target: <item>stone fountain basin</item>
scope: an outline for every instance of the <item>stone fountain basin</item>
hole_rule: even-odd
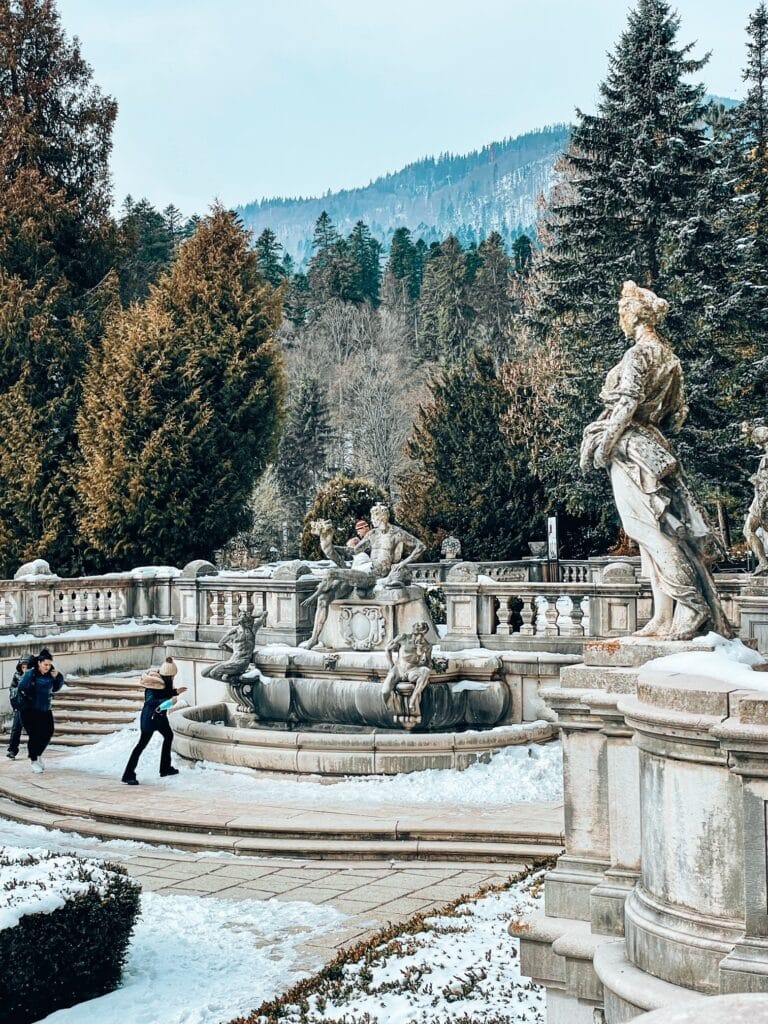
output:
[[[289,722],[293,726],[327,724],[338,726],[364,726],[388,729],[395,728],[392,709],[385,704],[382,688],[382,676],[365,679],[300,676],[266,677],[256,670],[243,675],[233,695],[260,722],[281,723]],[[512,722],[513,697],[509,684],[503,679],[446,679],[442,681],[431,681],[421,696],[421,722],[413,731],[430,732],[464,728],[487,728]]]
[[[420,733],[366,727],[300,726],[289,729],[285,723],[267,724],[237,712],[233,703],[220,703],[182,709],[173,715],[175,751],[182,757],[233,766],[295,774],[317,774],[333,776],[385,774],[389,775],[434,768],[463,769],[479,761],[488,761],[493,754],[509,746],[550,740],[557,734],[557,727],[545,721],[528,722],[480,731],[473,730]]]

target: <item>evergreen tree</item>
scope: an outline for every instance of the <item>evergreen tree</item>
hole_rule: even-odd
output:
[[[461,539],[465,558],[508,559],[526,552],[526,543],[540,531],[544,506],[541,486],[529,476],[527,448],[510,444],[502,427],[509,400],[490,353],[474,351],[466,362],[450,366],[432,385],[431,401],[422,408],[408,449],[414,465],[403,481],[398,512],[401,523],[424,539],[435,554],[443,538],[452,533]]]
[[[406,227],[398,227],[393,234],[385,275],[392,290],[392,296],[403,309],[418,298],[420,287],[420,261],[416,246],[412,240],[410,230]]]
[[[79,526],[91,549],[91,568],[120,568],[157,561],[181,565],[193,558],[209,557],[248,522],[247,504],[255,482],[274,452],[283,387],[282,359],[273,336],[280,320],[279,295],[263,281],[247,236],[234,215],[217,207],[182,247],[172,270],[161,276],[144,305],[134,305],[113,315],[101,354],[88,371],[79,420],[82,462],[76,486],[80,497]]]
[[[349,539],[355,535],[355,523],[362,518],[370,521],[370,510],[373,504],[380,502],[387,503],[389,499],[384,491],[373,483],[362,478],[338,477],[329,481],[317,494],[310,509],[305,516],[301,542],[301,558],[319,559],[324,557],[316,537],[311,533],[309,524],[316,519],[330,519],[335,526],[335,543],[341,546]]]
[[[374,307],[379,305],[381,281],[381,244],[371,236],[370,228],[360,219],[355,225],[348,239],[349,250],[357,270],[357,284],[355,290],[357,297],[357,301],[369,301]]]
[[[289,514],[289,522],[293,527],[294,532],[301,529],[308,505],[321,484],[331,440],[330,414],[327,400],[319,381],[313,376],[304,376],[293,390],[293,395],[287,411],[275,468],[277,480]]]
[[[258,264],[263,276],[273,287],[277,287],[286,277],[281,255],[283,247],[278,241],[273,231],[266,227],[255,241],[254,247],[258,257]]]
[[[613,503],[608,500],[605,474],[582,480],[578,468],[578,449],[583,428],[599,410],[598,394],[608,367],[618,361],[626,343],[617,326],[617,304],[623,281],[630,278],[668,298],[672,306],[668,327],[674,347],[685,360],[702,347],[702,303],[720,281],[720,265],[710,268],[701,257],[701,246],[710,244],[713,234],[712,213],[700,205],[712,170],[713,155],[704,124],[703,86],[685,81],[705,63],[691,58],[691,46],[677,47],[679,20],[664,0],[639,0],[612,55],[595,116],[579,112],[560,176],[540,230],[541,252],[533,261],[525,323],[544,351],[559,350],[561,375],[546,382],[554,427],[541,449],[547,456],[537,464],[555,506],[585,517],[585,522],[603,521],[606,540],[614,531]],[[692,404],[692,429],[702,428],[701,445],[710,425],[696,422],[700,411]],[[519,423],[519,436],[527,436],[528,424]]]
[[[116,297],[109,271],[113,254],[113,238],[108,217],[111,196],[108,166],[116,104],[97,89],[76,40],[66,38],[52,0],[5,0],[0,6],[0,247],[0,417],[4,426],[0,443],[0,570],[6,578],[29,557],[45,557],[62,575],[80,570],[74,526],[73,462],[76,454],[75,421],[82,379],[90,351],[100,337],[104,311]]]
[[[764,405],[768,389],[768,238],[768,11],[764,3],[760,3],[748,22],[747,61],[743,76],[747,89],[744,101],[726,116],[721,140],[724,151],[724,173],[732,190],[726,221],[722,231],[730,246],[731,280],[725,314],[737,322],[741,345],[749,364],[743,376],[742,406],[751,416]]]
[[[515,274],[525,278],[528,275],[533,257],[533,245],[531,239],[527,234],[524,233],[517,237],[512,246],[512,257]]]
[[[466,256],[457,238],[451,234],[435,249],[431,248],[425,270],[420,303],[420,347],[422,355],[426,358],[452,360],[461,358],[471,346],[470,331],[473,314],[469,299]]]
[[[513,310],[513,301],[510,286],[511,261],[505,252],[501,234],[493,231],[477,250],[478,266],[470,286],[469,301],[474,311],[472,334],[476,342],[486,347],[499,359],[503,354],[508,345],[510,322]]]
[[[145,299],[150,287],[173,260],[175,253],[175,242],[164,215],[157,211],[146,198],[135,203],[130,195],[123,203],[122,215],[119,222],[117,271],[120,279],[121,298],[124,305]]]

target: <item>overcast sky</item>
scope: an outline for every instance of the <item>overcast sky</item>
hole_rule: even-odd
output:
[[[361,184],[425,155],[472,150],[486,143],[571,117],[575,106],[593,109],[597,85],[606,71],[606,52],[613,48],[632,4],[621,0],[128,0],[57,0],[66,31],[79,37],[98,84],[119,101],[113,163],[116,199],[145,196],[161,207],[172,201],[186,213],[204,212],[215,196],[231,206],[265,196],[313,194]],[[697,41],[696,55],[713,52],[702,76],[710,93],[741,97],[747,19],[758,0],[678,0],[682,43]]]

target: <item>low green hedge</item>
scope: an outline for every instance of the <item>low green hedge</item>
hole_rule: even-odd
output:
[[[8,851],[0,847],[0,913],[13,904],[14,895],[56,893],[57,872],[65,873],[72,884],[62,892],[63,906],[46,912],[24,913],[15,925],[0,928],[0,1024],[26,1024],[37,1021],[58,1009],[100,996],[115,989],[120,981],[132,932],[139,913],[140,888],[120,866],[89,861],[69,855],[19,855],[20,851]],[[48,871],[55,882],[46,888],[36,878],[39,864],[41,877]]]

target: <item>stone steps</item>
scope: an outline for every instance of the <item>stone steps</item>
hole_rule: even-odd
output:
[[[549,843],[518,842],[500,837],[494,841],[455,842],[447,834],[442,841],[358,836],[354,838],[339,834],[319,835],[316,830],[285,829],[283,834],[260,834],[254,830],[216,832],[205,828],[195,829],[190,822],[185,829],[168,827],[167,823],[121,822],[57,811],[49,807],[33,806],[0,796],[0,818],[76,833],[81,836],[142,842],[193,851],[224,851],[245,856],[285,856],[324,859],[350,858],[376,860],[388,858],[511,864],[536,861],[557,855],[563,847]]]
[[[143,689],[139,684],[140,672],[133,676],[92,675],[79,677],[66,683],[66,688],[54,696],[55,733],[52,742],[53,746],[78,747],[89,745],[133,722],[143,703]]]

